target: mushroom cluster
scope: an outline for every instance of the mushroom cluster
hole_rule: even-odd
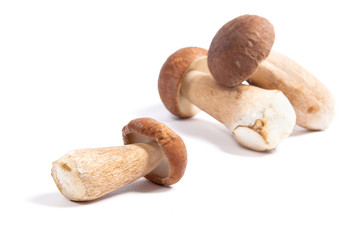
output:
[[[234,19],[224,25],[213,38],[209,50],[196,47],[189,47],[180,49],[171,55],[162,66],[158,81],[158,88],[161,100],[171,113],[181,118],[191,118],[202,109],[227,127],[239,143],[249,149],[257,151],[267,151],[275,148],[291,134],[296,124],[310,130],[323,130],[328,127],[334,115],[334,99],[328,89],[311,74],[294,61],[271,49],[275,39],[274,29],[271,23],[263,17],[252,15],[245,15]],[[165,125],[150,118],[138,118],[128,123],[122,131],[125,146],[75,150],[68,153],[52,164],[51,174],[60,192],[69,199],[75,201],[86,201],[96,199],[130,183],[143,176],[152,182],[162,185],[171,185],[179,181],[184,174],[187,162],[187,154],[185,144],[179,136]]]
[[[230,87],[238,85],[245,81],[252,85],[267,89],[276,89],[282,91],[285,96],[289,99],[296,113],[296,123],[302,127],[311,130],[323,130],[328,127],[335,114],[335,103],[334,98],[330,92],[319,80],[293,60],[271,49],[274,42],[274,29],[270,22],[262,17],[254,15],[245,15],[236,18],[225,24],[217,33],[213,39],[209,49],[209,56],[208,60],[209,68],[214,77],[219,84]]]
[[[273,25],[265,18],[254,15],[245,15],[236,18],[225,24],[216,34],[211,43],[209,50],[193,47],[184,48],[175,52],[165,61],[159,75],[158,86],[160,97],[166,108],[175,115],[182,118],[192,117],[201,109],[222,123],[230,130],[237,141],[247,148],[258,151],[267,151],[275,148],[287,137],[291,134],[296,124],[310,130],[323,130],[328,127],[334,115],[334,98],[326,87],[311,74],[294,61],[272,50],[275,37]],[[245,80],[249,84],[244,84]]]

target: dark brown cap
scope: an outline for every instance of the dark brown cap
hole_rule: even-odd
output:
[[[213,39],[209,49],[208,65],[211,73],[219,84],[229,87],[232,87],[237,85],[248,79],[256,70],[259,64],[268,57],[275,39],[275,34],[273,26],[268,20],[262,17],[254,15],[243,15],[232,20],[224,25],[217,33]]]
[[[182,101],[181,100],[180,90],[181,86],[181,81],[185,72],[187,71],[192,62],[193,62],[198,58],[203,56],[207,56],[207,50],[205,49],[194,47],[189,47],[180,49],[171,55],[166,61],[163,65],[159,75],[158,84],[158,88],[161,100],[167,109],[173,114],[180,117],[185,118],[193,117],[196,113],[196,111],[190,111],[187,109],[191,109],[191,103],[186,100]]]
[[[147,143],[155,140],[159,145],[167,158],[167,163],[162,163],[145,177],[149,180],[155,183],[165,185],[171,185],[179,181],[184,174],[187,163],[187,154],[185,145],[182,138],[164,124],[157,121],[151,118],[139,118],[131,121],[122,129],[122,133],[124,144],[141,143]],[[168,170],[163,171],[159,168],[164,168]]]

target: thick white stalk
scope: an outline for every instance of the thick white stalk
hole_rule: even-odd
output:
[[[256,72],[252,75],[248,81],[250,84],[267,89],[277,89],[282,91],[292,104],[296,113],[298,125],[311,130],[324,130],[329,126],[335,114],[335,101],[333,96],[327,88],[319,80],[293,60],[277,52],[272,51],[267,59],[260,64]]]
[[[231,131],[238,142],[251,149],[261,151],[269,150],[274,148],[285,138],[292,132],[295,124],[295,114],[293,108],[285,96],[279,90],[266,90],[253,86],[245,85],[241,85],[231,88],[221,86],[215,80],[206,70],[199,71],[200,67],[193,67],[203,65],[195,62],[185,75],[182,81],[181,94],[192,103],[225,125]],[[200,62],[204,62],[204,59],[199,59]]]
[[[92,200],[104,195],[132,182],[154,170],[162,161],[165,157],[163,152],[158,144],[155,141],[150,143],[143,143],[131,144],[123,146],[89,149],[83,149],[71,151],[52,164],[52,175],[57,186],[62,194],[71,200],[80,201]]]

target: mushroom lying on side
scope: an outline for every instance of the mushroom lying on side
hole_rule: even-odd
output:
[[[186,148],[181,138],[165,125],[149,118],[140,118],[132,121],[126,126],[123,129],[124,146],[75,150],[68,153],[52,164],[52,169],[51,174],[58,188],[63,195],[71,200],[78,201],[86,201],[98,198],[132,182],[143,176],[155,183],[165,185],[171,185],[179,181],[184,174],[187,162],[187,157]]]
[[[192,117],[201,109],[209,114],[222,123],[231,131],[238,142],[249,149],[260,151],[264,151],[273,149],[292,132],[295,125],[295,113],[290,103],[280,90],[265,90],[254,86],[242,85],[233,88],[229,88],[219,85],[210,73],[207,64],[207,50],[200,48],[190,47],[178,50],[167,59],[160,72],[158,84],[159,92],[162,101],[167,109],[175,115],[184,118]]]
[[[333,97],[329,90],[316,78],[310,73],[295,62],[279,53],[271,50],[275,37],[274,29],[271,23],[264,18],[254,15],[245,15],[236,18],[225,24],[217,33],[213,39],[209,51],[208,63],[211,72],[214,77],[221,85],[231,87],[235,86],[246,80],[252,85],[267,89],[277,89],[282,91],[292,104],[296,113],[297,120],[297,124],[302,127],[313,130],[322,130],[327,128],[334,116],[335,110],[335,102]]]

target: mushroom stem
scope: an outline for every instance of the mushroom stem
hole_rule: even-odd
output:
[[[335,103],[334,98],[330,92],[319,80],[293,60],[275,51],[271,51],[269,57],[260,64],[256,72],[252,75],[248,81],[250,84],[267,89],[279,89],[284,93],[294,107],[296,113],[298,125],[311,130],[323,130],[328,127],[335,113]]]
[[[224,87],[218,84],[205,66],[207,62],[207,57],[196,59],[182,79],[181,88],[181,94],[192,103],[222,123],[233,133],[236,140],[244,146],[257,151],[266,151],[274,148],[285,138],[292,132],[295,124],[295,114],[291,105],[284,95],[279,90],[265,90],[254,86],[244,85],[240,85],[232,88]]]
[[[128,184],[149,173],[159,165],[165,157],[163,152],[157,142],[154,141],[150,143],[138,143],[115,147],[111,147],[91,149],[83,149],[71,151],[52,164],[52,169],[51,174],[57,186],[62,194],[71,200],[78,201],[84,201],[96,199],[127,184]]]

